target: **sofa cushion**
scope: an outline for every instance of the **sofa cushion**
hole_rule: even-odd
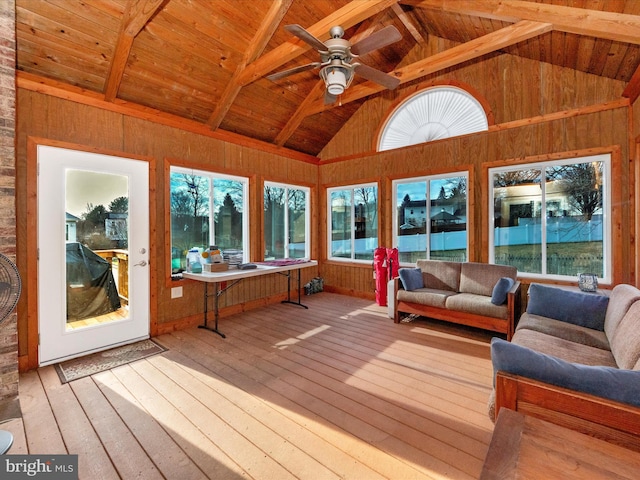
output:
[[[624,370],[602,366],[589,366],[568,362],[556,357],[535,351],[517,344],[508,342],[494,337],[491,342],[491,355],[494,372],[503,371],[537,380],[554,385],[598,396],[633,405],[640,406],[640,371]]]
[[[508,293],[515,283],[514,279],[507,277],[501,277],[496,283],[493,289],[491,297],[491,302],[495,305],[501,305],[507,302]]]
[[[610,350],[610,345],[605,332],[550,318],[537,315],[531,314],[525,312],[520,318],[516,330],[523,329],[527,329],[536,331],[573,342],[582,344],[606,350]]]
[[[578,292],[532,283],[529,288],[529,299],[526,312],[533,314],[551,318],[598,330],[604,330],[605,316],[610,297],[589,293]]]
[[[397,300],[411,303],[415,303],[423,305],[436,307],[445,308],[446,299],[450,296],[458,295],[456,293],[448,290],[441,290],[426,288],[422,288],[412,291],[398,290],[397,295]]]
[[[457,292],[459,287],[461,263],[457,262],[453,262],[432,260],[418,260],[415,265],[422,270],[424,287],[439,290],[445,290]]]
[[[401,281],[404,289],[410,291],[425,287],[424,286],[422,272],[419,268],[400,268],[398,272]]]
[[[631,285],[625,284],[619,284],[612,289],[610,296],[610,302],[606,313],[604,325],[604,330],[610,340],[613,337],[619,323],[625,315],[627,311],[634,302],[640,300],[640,290]]]
[[[617,328],[610,339],[611,349],[614,357],[619,367],[625,369],[633,369],[640,357],[640,301],[635,301],[619,323]]]
[[[460,282],[459,291],[463,293],[469,293],[491,297],[493,292],[494,287],[500,278],[507,277],[517,280],[517,271],[516,267],[510,266],[471,262],[465,262],[461,264]]]
[[[476,314],[506,320],[508,317],[508,309],[506,305],[496,305],[491,302],[491,298],[486,296],[467,293],[459,293],[459,294],[447,297],[446,300],[446,309]]]
[[[594,365],[614,367],[618,367],[614,357],[610,351],[577,343],[550,335],[532,330],[524,329],[518,329],[512,337],[512,342],[539,352],[553,356],[569,362],[587,365]]]

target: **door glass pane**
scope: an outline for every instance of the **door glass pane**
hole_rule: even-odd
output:
[[[541,179],[542,173],[540,169],[523,169],[497,173],[493,175],[494,207],[494,216],[495,220],[494,231],[495,264],[516,266],[520,272],[542,273],[542,249],[541,226],[542,192]]]
[[[72,169],[66,169],[65,208],[66,278],[66,307],[67,312],[66,329],[72,330],[128,318],[129,305],[128,292],[129,265],[128,244],[129,233],[128,222],[129,205],[127,176]]]

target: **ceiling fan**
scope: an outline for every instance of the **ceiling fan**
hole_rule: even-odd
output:
[[[400,82],[398,78],[356,61],[359,56],[401,40],[401,35],[395,26],[388,26],[353,44],[349,40],[343,39],[344,29],[340,26],[335,26],[330,29],[330,38],[326,42],[322,42],[299,25],[293,24],[283,27],[289,32],[302,40],[317,50],[320,55],[320,61],[296,67],[269,75],[265,78],[273,81],[290,75],[317,68],[321,69],[319,74],[326,84],[325,97],[325,104],[333,104],[339,95],[350,85],[355,73],[389,89],[395,89]]]

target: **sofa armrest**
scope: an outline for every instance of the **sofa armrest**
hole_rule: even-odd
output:
[[[504,407],[572,429],[622,446],[640,452],[640,408],[600,397],[556,386],[528,378],[500,371],[496,373],[495,386],[495,411],[496,419],[500,409]]]
[[[514,284],[508,292],[507,295],[507,303],[509,323],[509,330],[507,333],[507,340],[510,341],[514,333],[516,324],[520,317],[521,313],[521,282],[516,280]]]

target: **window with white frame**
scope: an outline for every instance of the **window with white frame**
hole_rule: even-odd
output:
[[[264,189],[264,229],[265,259],[292,258],[310,258],[310,225],[309,188],[275,183],[265,182]]]
[[[221,249],[226,261],[233,263],[247,262],[249,258],[248,178],[233,176],[204,171],[172,166],[170,170],[170,199],[171,245],[172,273],[184,272],[186,265],[186,254],[190,249],[197,248],[203,251],[213,244]]]
[[[373,253],[378,244],[378,188],[376,183],[332,188],[327,189],[328,201],[328,253],[329,259],[360,260],[373,261]]]
[[[592,156],[489,169],[490,204],[494,204],[490,216],[490,262],[516,266],[520,274],[528,276],[576,280],[578,273],[591,273],[606,281],[611,281],[611,197],[610,172],[611,154]]]
[[[393,243],[398,249],[400,262],[415,264],[417,259],[429,259],[459,261],[466,261],[468,257],[467,213],[468,209],[467,189],[468,179],[468,172],[419,177],[395,180],[393,186],[395,205],[393,220]]]

